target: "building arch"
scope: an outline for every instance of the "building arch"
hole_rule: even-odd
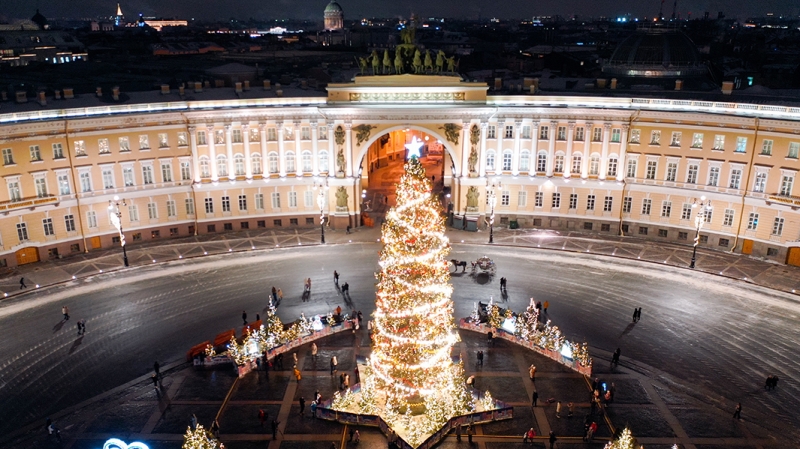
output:
[[[388,127],[379,131],[370,136],[370,138],[361,144],[360,148],[353,159],[354,163],[354,168],[361,166],[369,148],[377,140],[384,135],[398,130],[409,129],[418,131],[429,135],[439,140],[451,158],[453,165],[453,177],[461,177],[461,156],[458,149],[453,147],[452,142],[448,141],[445,137],[438,132],[424,126],[416,125],[406,124],[404,125],[397,125]]]

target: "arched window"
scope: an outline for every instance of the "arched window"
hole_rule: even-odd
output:
[[[607,175],[609,177],[615,177],[617,176],[618,166],[618,159],[617,155],[613,154],[611,155],[610,155],[608,160]]]
[[[312,160],[312,153],[307,150],[302,152],[301,158],[302,164],[302,170],[304,173],[308,173],[312,172],[313,167]]]
[[[318,160],[319,166],[319,170],[321,173],[325,173],[329,171],[328,152],[324,150],[320,151],[319,151],[318,155],[319,161]]]
[[[211,176],[210,171],[210,167],[209,160],[207,156],[201,156],[199,159],[201,175],[201,177],[205,178],[209,178]]]
[[[488,150],[486,154],[486,169],[492,171],[496,170],[495,169],[495,151],[493,150]]]
[[[522,172],[528,172],[530,169],[530,152],[526,150],[522,150],[520,156],[520,163],[519,170]]]
[[[577,152],[579,153],[573,153],[572,158],[571,172],[575,174],[581,174],[582,170],[582,157],[581,153]]]
[[[503,154],[503,161],[502,170],[505,171],[510,171],[512,168],[512,151],[510,150],[505,150]]]
[[[270,152],[268,155],[268,169],[270,174],[277,174],[279,171],[279,158],[277,152]]]
[[[236,154],[234,157],[234,168],[236,176],[245,176],[245,162],[243,154]]]
[[[547,159],[548,155],[546,151],[540,151],[537,156],[537,166],[536,168],[537,172],[546,172],[547,168]]]
[[[563,153],[559,152],[560,153],[556,153],[554,161],[554,173],[562,173],[564,172],[565,160],[565,156]]]
[[[600,156],[597,154],[592,154],[590,160],[589,174],[592,175],[598,175],[599,173]]]
[[[295,165],[295,154],[293,151],[289,151],[285,153],[286,172],[289,173],[294,173],[296,170]]]
[[[260,154],[258,153],[253,153],[251,156],[251,163],[252,173],[255,174],[263,174],[262,161]]]
[[[217,175],[221,177],[222,176],[228,176],[228,170],[227,159],[225,155],[218,155],[217,158]]]

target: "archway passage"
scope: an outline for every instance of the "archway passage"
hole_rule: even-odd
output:
[[[403,174],[404,164],[408,157],[408,152],[406,145],[417,139],[423,144],[420,153],[420,161],[425,169],[428,178],[432,180],[434,194],[441,194],[444,189],[444,182],[445,166],[451,162],[443,143],[433,136],[414,129],[400,129],[383,134],[370,145],[365,156],[362,161],[361,171],[362,175],[362,187],[365,191],[362,199],[364,211],[380,215],[395,204],[396,186]]]

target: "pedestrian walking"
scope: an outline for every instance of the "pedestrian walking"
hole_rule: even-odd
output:
[[[549,434],[549,437],[550,449],[554,449],[554,445],[557,440],[557,438],[554,432],[554,431],[551,430]]]
[[[773,377],[774,376],[770,375],[766,378],[765,386],[764,388],[768,390],[770,389],[772,385],[772,381]]]
[[[293,355],[293,359],[294,367],[297,367],[298,363],[298,357],[296,352],[294,352]]]
[[[346,281],[341,287],[342,294],[347,293],[349,294],[349,285]]]
[[[597,423],[593,421],[588,428],[586,436],[586,441],[590,443],[593,439],[593,437],[598,428]]]
[[[360,441],[360,434],[359,430],[355,430],[354,437],[354,443],[357,445]]]
[[[572,418],[574,411],[574,404],[573,402],[569,402],[568,405],[568,417]]]
[[[299,382],[302,378],[301,372],[295,367],[293,370],[294,375],[297,381]]]
[[[339,279],[339,273],[335,270],[333,275],[334,277],[334,281],[335,285],[338,285]]]
[[[620,348],[617,348],[614,352],[612,356],[611,364],[612,366],[617,365],[619,364],[619,360],[621,353],[621,352]]]
[[[156,376],[160,376],[160,366],[158,362],[156,361],[155,361],[153,366],[154,372]]]
[[[260,316],[261,315],[257,313],[256,316],[256,322],[257,322],[261,321]]]
[[[77,335],[80,336],[82,331],[82,325],[80,320],[76,323],[77,327]]]
[[[536,436],[536,432],[532,426],[528,431],[524,433],[523,439],[523,443],[531,443],[531,445],[534,441],[534,437]]]
[[[63,320],[69,320],[69,310],[67,306],[65,304],[63,307],[62,305],[62,310]]]
[[[472,438],[475,432],[473,427],[470,423],[467,429],[468,441],[471,445],[472,441]]]
[[[305,401],[304,397],[301,396],[299,399],[300,415],[303,415],[306,401]]]
[[[259,409],[258,412],[258,417],[260,424],[260,425],[263,429],[265,423],[267,419],[267,413],[263,409]]]
[[[47,418],[49,423],[47,427],[48,433],[49,435],[54,436],[59,443],[61,442],[61,438],[60,431],[50,419],[51,418]]]
[[[243,311],[242,314],[243,325],[247,325],[247,315],[246,311]]]
[[[531,381],[534,382],[535,382],[536,366],[532,364],[529,369],[529,376]]]
[[[318,406],[317,401],[312,401],[310,408],[311,408],[312,414],[313,417],[316,418],[316,411]]]
[[[336,370],[337,372],[337,368],[338,362],[336,356],[332,356],[330,363],[330,373],[332,376]]]
[[[341,316],[342,310],[341,306],[337,306],[336,310],[335,308],[337,318],[340,314]]]
[[[160,394],[159,387],[159,383],[158,376],[155,374],[154,373],[151,377],[151,382],[152,380],[154,390],[157,394],[158,395]]]
[[[532,407],[536,407],[539,395],[537,390],[534,390],[532,397]]]
[[[483,366],[484,354],[482,350],[479,350],[477,353],[477,357],[478,363],[480,366]]]
[[[277,420],[278,419],[273,419],[271,425],[273,437],[273,440],[277,440],[278,427],[279,423]]]
[[[311,290],[312,281],[310,277],[308,277],[306,283],[306,288],[309,293]]]
[[[461,440],[462,432],[462,427],[459,423],[457,426],[456,424],[456,437],[458,442],[462,441]]]
[[[273,302],[277,302],[278,297],[277,295],[277,291],[275,287],[273,285],[271,290],[272,292]]]
[[[636,323],[638,312],[638,308],[635,308],[633,314],[632,318],[632,322]]]
[[[562,408],[561,403],[561,401],[557,401],[556,408],[556,417],[559,418],[560,418],[561,408]]]
[[[311,353],[312,357],[317,358],[318,348],[316,344],[312,342],[311,349]]]
[[[354,438],[355,430],[353,427],[350,427],[349,432],[349,438],[348,442],[352,442]]]
[[[734,418],[741,420],[741,412],[742,408],[741,403],[737,403],[737,405],[734,412],[733,417]]]
[[[24,277],[21,277],[20,282],[20,289],[24,289],[28,287],[27,286],[24,281]]]
[[[357,365],[354,369],[355,381],[356,383],[360,383],[360,375],[359,370]]]
[[[278,300],[279,304],[281,302],[283,297],[282,291],[279,287],[277,290]]]
[[[637,316],[636,320],[637,322],[641,319],[642,307],[639,307],[636,312]]]
[[[213,419],[215,420],[213,421],[210,429],[215,438],[218,438],[219,436],[220,429],[219,424],[217,419]]]
[[[549,306],[549,301],[545,301],[543,304],[543,307],[544,313],[547,313],[547,310]]]
[[[493,338],[494,336],[492,331],[490,329],[487,334],[487,338],[488,344],[489,346],[493,346]]]

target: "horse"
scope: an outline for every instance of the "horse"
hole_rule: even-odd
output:
[[[462,272],[465,272],[467,264],[467,261],[459,261],[455,259],[450,260],[450,261],[454,266],[456,270],[457,273],[457,267],[461,267],[463,268]]]

